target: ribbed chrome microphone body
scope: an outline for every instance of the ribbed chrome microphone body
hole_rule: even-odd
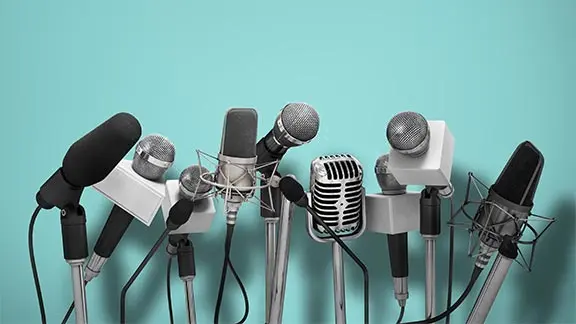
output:
[[[335,233],[345,236],[353,235],[360,228],[362,220],[363,178],[363,170],[359,161],[353,156],[346,154],[341,154],[337,155],[329,155],[316,158],[311,164],[311,179],[310,183],[311,203],[316,212]],[[326,230],[314,221],[313,226],[317,232],[325,234]]]
[[[212,186],[205,181],[202,180],[202,177],[209,182],[213,181],[209,170],[202,166],[198,165],[192,165],[182,171],[179,177],[179,181],[180,197],[192,200],[201,199],[205,197],[212,190]]]
[[[426,153],[428,150],[430,142],[430,132],[427,120],[421,114],[414,112],[402,112],[395,115],[390,121],[387,126],[387,138],[391,147],[400,153],[413,157],[418,157]]]
[[[163,177],[165,173],[172,165],[175,159],[175,148],[171,141],[159,134],[152,134],[143,138],[136,146],[132,164],[133,170],[141,176],[146,179],[154,181],[158,180]]]

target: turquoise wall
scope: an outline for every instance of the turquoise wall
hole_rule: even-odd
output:
[[[1,309],[2,324],[39,323],[39,316],[27,252],[26,232],[37,189],[59,164],[70,143],[119,110],[133,113],[143,125],[143,134],[162,133],[176,144],[177,158],[171,178],[196,161],[195,148],[214,153],[218,152],[224,115],[228,107],[256,107],[259,112],[259,137],[266,134],[279,110],[289,101],[308,101],[321,115],[320,133],[312,143],[287,153],[280,171],[294,173],[308,186],[309,161],[322,154],[350,152],[363,162],[366,172],[365,187],[370,194],[378,189],[372,170],[376,158],[389,150],[384,131],[388,120],[397,112],[414,109],[432,120],[446,120],[457,141],[453,177],[460,202],[468,170],[490,185],[518,143],[529,139],[545,154],[546,162],[533,212],[557,217],[558,221],[541,241],[532,274],[514,266],[489,317],[489,323],[575,323],[575,222],[574,127],[576,100],[576,1],[401,1],[231,1],[227,3],[207,1],[0,1],[0,91],[3,186]],[[330,246],[316,244],[306,236],[301,210],[294,223],[284,323],[333,323]],[[87,289],[91,324],[118,322],[119,291],[162,229],[161,215],[149,228],[135,221],[103,272]],[[69,268],[62,258],[60,226],[56,210],[41,213],[35,229],[36,254],[49,322],[59,322],[71,300]],[[247,284],[252,308],[248,323],[263,323],[264,230],[255,206],[242,207],[232,253],[238,270]],[[199,323],[211,323],[223,249],[224,218],[220,213],[208,234],[192,236],[197,253],[196,293]],[[352,244],[371,271],[371,306],[373,323],[394,323],[398,310],[393,298],[385,236],[368,234]],[[164,323],[168,321],[164,282],[165,256],[157,255],[129,293],[128,320],[135,323]],[[423,243],[417,233],[411,235],[410,296],[405,320],[417,320],[423,317]],[[88,213],[89,243],[92,247],[112,205],[90,188],[82,199]],[[350,323],[362,321],[361,274],[347,258],[346,273],[348,316]],[[466,255],[466,234],[459,231],[456,248],[455,297],[464,287],[473,263]],[[221,322],[229,324],[240,319],[243,310],[240,292],[230,279]],[[438,275],[439,307],[444,305],[447,262],[447,228],[439,243]],[[184,322],[183,290],[175,272],[173,290],[177,323]],[[452,323],[463,323],[481,285],[454,315]]]

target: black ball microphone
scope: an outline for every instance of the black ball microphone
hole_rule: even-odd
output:
[[[166,228],[155,243],[149,252],[145,257],[136,270],[123,287],[120,296],[120,323],[125,324],[126,322],[126,295],[128,290],[149,262],[161,245],[171,231],[176,229],[187,222],[194,210],[195,205],[193,201],[185,199],[180,199],[170,210],[169,216],[166,222]]]
[[[478,231],[481,244],[480,249],[471,278],[464,292],[456,302],[440,315],[423,321],[409,322],[404,324],[416,324],[433,323],[441,320],[457,309],[469,294],[479,276],[488,263],[493,252],[497,250],[505,238],[513,243],[517,243],[521,237],[528,217],[533,206],[533,198],[539,182],[544,163],[544,157],[532,143],[525,141],[518,146],[511,156],[495,182],[490,188],[488,197],[481,203],[474,218],[473,229]],[[489,303],[485,299],[483,304],[477,301],[475,309],[484,314],[488,314],[486,308]],[[510,254],[503,250],[502,254]],[[474,318],[476,314],[470,316]]]
[[[71,145],[63,159],[62,166],[52,174],[48,180],[42,185],[36,195],[36,201],[38,205],[31,218],[28,235],[28,240],[30,259],[40,310],[42,323],[46,323],[46,318],[41,289],[35,261],[33,243],[33,230],[36,219],[41,209],[51,209],[55,207],[61,210],[60,215],[64,259],[71,265],[74,290],[74,299],[78,302],[76,320],[81,322],[86,320],[85,292],[83,282],[83,263],[88,254],[86,227],[86,218],[84,209],[80,204],[80,199],[85,187],[90,186],[104,179],[130,150],[141,136],[141,125],[135,117],[127,113],[118,113],[101,124]]]
[[[284,177],[280,180],[279,187],[283,195],[290,201],[298,206],[306,209],[317,223],[327,232],[354,261],[362,270],[364,277],[364,323],[369,324],[369,281],[368,270],[364,264],[356,255],[328,225],[324,221],[309,204],[309,200],[302,186],[298,181],[291,177]]]

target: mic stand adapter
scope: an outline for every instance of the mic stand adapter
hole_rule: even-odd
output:
[[[278,229],[277,230],[279,216],[282,212],[278,212],[275,207],[280,205],[281,197],[281,193],[278,186],[280,178],[279,174],[277,173],[267,178],[260,181],[269,183],[269,187],[262,183],[260,191],[261,209],[261,216],[263,217],[265,225],[265,274],[265,320],[269,319],[273,295],[274,276],[276,260],[276,254],[278,238],[277,239]],[[272,206],[271,210],[265,206]]]
[[[273,276],[272,297],[269,315],[267,319],[269,324],[282,324],[282,319],[285,294],[287,274],[289,257],[290,243],[291,223],[294,210],[294,205],[284,197],[282,197],[281,206],[281,212],[279,226],[278,243]]]
[[[436,304],[436,241],[441,232],[441,203],[439,189],[434,187],[427,187],[421,191],[420,206],[420,233],[425,241],[425,267],[426,271],[425,282],[425,316],[427,320],[435,316]]]
[[[63,245],[63,252],[65,260],[71,267],[75,316],[75,322],[78,324],[88,324],[86,300],[86,294],[84,280],[84,272],[83,265],[88,255],[88,248],[86,228],[86,217],[84,209],[80,204],[70,204],[61,209],[60,216]]]
[[[193,284],[194,279],[196,274],[194,252],[194,248],[192,242],[187,239],[180,242],[177,249],[177,254],[179,273],[180,278],[184,284],[186,296],[187,323],[192,324],[196,324],[196,317]]]
[[[506,277],[510,267],[518,255],[517,245],[512,240],[510,236],[505,236],[498,250],[498,254],[479,294],[472,310],[467,320],[466,324],[482,324],[484,323],[502,285]]]

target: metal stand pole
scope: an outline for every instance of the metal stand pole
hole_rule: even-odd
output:
[[[435,283],[436,277],[436,253],[435,249],[436,245],[436,238],[425,238],[425,246],[426,244],[425,256],[426,260],[425,265],[426,272],[425,289],[425,310],[427,319],[434,317],[435,315],[436,306],[435,302],[436,296],[436,287]]]
[[[196,324],[195,302],[194,300],[193,281],[193,277],[190,279],[183,280],[185,285],[186,300],[187,314],[188,323],[191,324]]]
[[[85,259],[81,259],[79,260],[67,260],[71,267],[71,274],[73,289],[73,296],[75,312],[75,322],[78,324],[84,324],[88,322],[87,314],[86,295],[84,280],[84,273],[83,266]]]
[[[281,213],[279,228],[279,234],[273,284],[272,289],[272,298],[268,323],[273,324],[281,324],[282,322],[283,309],[286,285],[287,270],[288,266],[290,243],[291,222],[293,214],[293,204],[289,202],[286,198],[282,198]]]
[[[335,314],[336,324],[345,324],[346,322],[345,290],[344,281],[344,276],[343,255],[341,247],[336,242],[332,243],[333,264],[334,296]]]

